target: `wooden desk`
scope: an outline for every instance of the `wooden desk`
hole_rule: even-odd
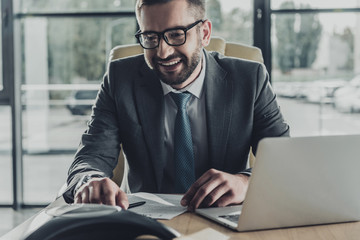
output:
[[[360,222],[356,222],[335,224],[321,225],[315,226],[280,229],[248,232],[235,232],[209,220],[193,213],[185,213],[171,220],[161,220],[159,221],[175,229],[182,234],[191,234],[193,233],[209,227],[230,237],[230,239],[253,240],[296,240],[360,240]]]
[[[245,240],[249,239],[254,240],[272,239],[277,240],[327,240],[360,240],[360,222],[356,222],[324,225],[305,227],[290,228],[260,231],[244,232],[237,232],[233,231],[193,213],[186,213],[169,220],[158,220],[161,222],[175,229],[183,235],[191,234],[210,227],[219,232],[230,237],[230,239],[238,239]],[[28,220],[18,226],[0,238],[3,240],[10,240],[23,239],[24,233],[42,221],[46,220],[45,211],[46,208]],[[59,198],[47,207],[47,208],[61,205],[65,203],[63,199]]]

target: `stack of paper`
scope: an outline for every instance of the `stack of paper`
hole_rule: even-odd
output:
[[[186,207],[181,206],[180,201],[183,195],[171,194],[154,194],[142,192],[138,192],[140,193],[128,194],[129,203],[132,203],[141,201],[145,201],[147,202],[143,205],[129,209],[129,211],[155,219],[165,219],[169,220],[187,211]]]

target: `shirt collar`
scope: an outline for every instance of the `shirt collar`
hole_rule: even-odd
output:
[[[163,90],[164,96],[171,92],[175,92],[176,93],[188,91],[189,92],[193,95],[199,99],[203,88],[205,76],[206,63],[206,59],[204,55],[204,53],[202,53],[202,68],[200,73],[197,79],[196,79],[190,84],[184,88],[180,90],[180,91],[173,88],[171,86],[160,81]]]

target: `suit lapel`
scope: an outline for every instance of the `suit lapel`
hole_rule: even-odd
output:
[[[208,131],[208,143],[209,155],[212,167],[217,169],[221,169],[223,168],[229,131],[232,112],[232,82],[225,78],[227,73],[216,61],[209,53],[205,52],[205,55],[207,60],[205,80],[204,91],[205,89],[206,105],[207,131]]]
[[[147,144],[149,153],[156,179],[158,192],[160,189],[161,183],[163,176],[163,170],[165,166],[164,151],[164,101],[163,92],[159,80],[155,74],[144,64],[141,70],[141,77],[136,81],[135,94],[137,106],[139,110],[140,121],[142,125],[145,141]]]

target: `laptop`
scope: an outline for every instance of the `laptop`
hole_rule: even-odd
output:
[[[209,208],[197,209],[196,213],[215,221],[225,226],[238,231],[246,231],[323,224],[356,221],[360,221],[360,135],[347,135],[345,136],[331,136],[266,138],[259,142],[256,160],[246,197],[242,205],[217,208]]]

